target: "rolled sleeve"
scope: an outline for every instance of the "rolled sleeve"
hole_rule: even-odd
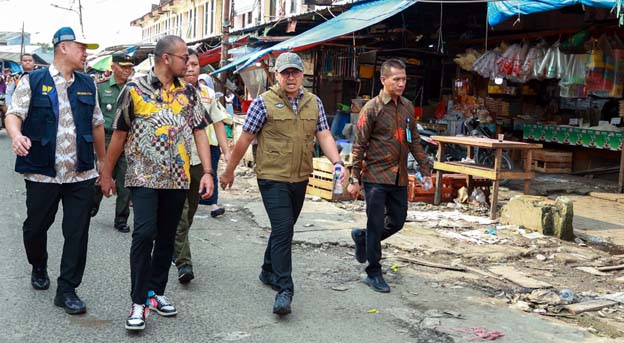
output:
[[[243,131],[247,132],[254,135],[259,133],[267,119],[266,107],[261,95],[253,101],[248,111],[246,119],[243,125]]]
[[[12,100],[10,104],[8,110],[7,115],[15,115],[23,120],[27,119],[31,96],[30,84],[28,75],[24,75],[21,79],[14,92],[12,96]]]
[[[317,97],[317,103],[319,110],[319,114],[316,128],[316,132],[319,132],[325,130],[329,130],[329,126],[327,121],[327,117],[322,102],[318,96]]]

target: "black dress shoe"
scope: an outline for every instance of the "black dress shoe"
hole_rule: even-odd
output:
[[[211,211],[211,217],[215,218],[219,216],[224,214],[225,213],[225,209],[223,208],[217,208],[212,210]]]
[[[126,224],[115,224],[115,229],[116,229],[120,232],[126,233],[130,231],[130,227]]]
[[[191,266],[187,265],[182,265],[178,270],[178,281],[183,284],[187,284],[188,283],[192,280],[194,279],[194,274]]]
[[[351,236],[355,244],[355,256],[356,260],[360,263],[366,263],[366,246],[365,231],[361,229],[353,229],[351,232]]]
[[[390,291],[390,287],[386,282],[381,275],[377,276],[367,276],[363,281],[363,282],[374,290],[378,292],[385,293],[389,293]]]
[[[39,290],[44,290],[48,289],[50,285],[50,281],[47,272],[47,268],[44,266],[40,267],[33,267],[31,275],[31,284],[34,289]]]
[[[71,290],[73,291],[68,291],[62,294],[57,294],[54,299],[54,303],[56,306],[63,307],[66,313],[71,314],[80,314],[86,312],[86,306],[84,302],[76,295],[75,291]]]
[[[269,272],[262,270],[259,276],[259,280],[264,284],[271,287],[274,290],[278,292],[279,288],[275,283],[275,275],[271,272]]]
[[[280,292],[276,295],[275,302],[273,308],[273,313],[280,315],[286,315],[291,313],[291,305],[293,293],[287,289]]]

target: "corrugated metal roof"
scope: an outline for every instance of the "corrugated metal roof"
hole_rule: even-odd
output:
[[[14,32],[4,31],[0,31],[0,44],[4,43],[5,44],[9,39],[13,39],[17,37],[21,36],[21,32]]]

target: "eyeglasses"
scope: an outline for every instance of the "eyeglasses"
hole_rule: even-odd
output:
[[[182,55],[182,56],[174,54],[167,53],[168,55],[173,56],[180,58],[184,61],[185,64],[188,63],[189,59],[190,59],[190,55]]]
[[[299,70],[285,70],[279,73],[283,77],[288,78],[292,76],[292,77],[296,77],[300,75],[302,72]]]

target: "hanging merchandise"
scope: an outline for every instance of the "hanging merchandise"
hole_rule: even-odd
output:
[[[522,67],[523,71],[522,72],[525,77],[525,81],[536,79],[540,79],[539,71],[540,65],[544,58],[547,50],[546,48],[547,44],[543,39],[537,46],[530,48],[528,52],[524,63]]]
[[[474,49],[470,48],[468,49],[467,49],[465,53],[461,54],[457,54],[455,59],[454,60],[455,63],[461,68],[468,71],[472,71],[473,69],[474,62],[481,56],[479,52]]]
[[[512,75],[515,61],[519,57],[522,47],[518,44],[513,44],[504,51],[502,55],[497,61],[496,63],[498,67],[499,72],[503,75],[508,76]]]
[[[562,77],[559,83],[560,89],[560,96],[566,98],[571,98],[586,97],[587,93],[585,85],[586,67],[585,63],[586,59],[586,54],[572,54],[567,57],[568,62]]]
[[[613,51],[605,35],[602,35],[598,41],[594,41],[592,51],[587,55],[586,66],[586,80],[585,82],[588,94],[603,97],[608,97],[613,87],[615,62]]]
[[[523,43],[519,49],[515,57],[514,58],[511,73],[509,76],[511,81],[522,82],[526,82],[526,74],[523,73],[523,66],[526,60],[529,48],[529,45]]]
[[[493,50],[487,51],[482,55],[474,62],[472,67],[473,71],[485,78],[494,79],[500,76],[498,70],[496,62],[501,54],[501,49],[497,48]]]
[[[544,59],[541,63],[538,71],[538,75],[543,78],[552,78],[561,79],[564,69],[566,65],[566,56],[560,52],[559,46],[561,42],[557,41],[548,49],[545,55]]]
[[[613,77],[613,85],[609,93],[609,97],[621,98],[624,92],[624,49],[613,49],[614,64]]]
[[[587,30],[583,30],[579,32],[578,32],[571,36],[564,42],[561,45],[561,49],[572,50],[584,49],[584,46],[583,46],[589,35],[589,31]]]

